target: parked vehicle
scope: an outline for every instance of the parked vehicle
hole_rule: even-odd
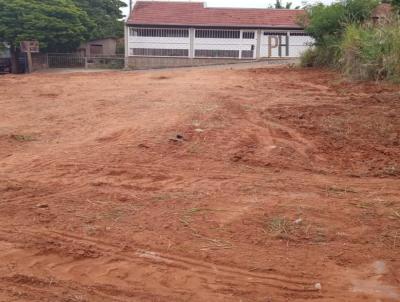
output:
[[[0,74],[3,73],[11,73],[11,60],[8,58],[0,58]]]

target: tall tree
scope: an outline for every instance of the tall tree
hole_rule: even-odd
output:
[[[61,51],[65,52],[73,50],[83,41],[89,37],[89,32],[93,25],[86,13],[75,5],[72,0],[0,0],[0,41],[9,43],[12,57],[13,69],[14,73],[18,68],[17,59],[19,51],[19,42],[26,40],[38,40],[42,49],[49,51]]]
[[[276,0],[275,7],[275,9],[283,9],[284,8],[280,0]]]
[[[122,20],[123,16],[121,9],[122,8],[127,6],[126,3],[120,0],[73,0],[77,6],[86,12],[91,20],[95,25],[90,34],[90,39],[98,39],[108,37],[123,37],[124,33]]]
[[[278,9],[291,9],[293,4],[292,2],[288,2],[284,5],[281,0],[276,0],[276,2],[274,6],[273,7],[273,8]],[[296,6],[295,9],[300,9],[300,6]]]

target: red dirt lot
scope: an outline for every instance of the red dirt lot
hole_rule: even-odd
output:
[[[216,301],[259,302],[278,301],[400,301],[400,90],[398,86],[348,83],[328,71],[293,69],[282,67],[238,70],[205,68],[171,71],[56,74],[40,74],[0,77],[0,301],[71,301]]]

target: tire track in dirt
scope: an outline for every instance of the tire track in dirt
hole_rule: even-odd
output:
[[[63,241],[67,243],[73,240],[74,244],[83,245],[90,245],[104,255],[94,258],[71,261],[68,257],[57,255],[41,255],[32,251],[17,249],[8,252],[4,249],[0,254],[0,258],[7,256],[17,256],[16,259],[23,259],[29,270],[38,267],[42,270],[48,270],[55,274],[57,278],[70,278],[83,281],[87,279],[102,280],[107,283],[112,283],[119,279],[126,286],[135,279],[144,280],[157,276],[153,282],[174,282],[172,289],[188,283],[195,283],[197,287],[222,286],[226,284],[233,284],[235,288],[241,288],[249,286],[260,290],[260,287],[284,293],[290,293],[301,296],[314,297],[319,296],[319,291],[314,288],[314,283],[310,279],[278,271],[270,272],[254,272],[241,268],[207,262],[196,259],[166,253],[150,251],[142,248],[126,251],[120,246],[102,241],[63,232],[51,231],[32,231],[24,230],[23,233],[33,236],[44,236],[55,241]],[[175,276],[179,276],[177,280],[168,280],[169,273],[163,273],[172,270]],[[2,233],[10,234],[14,231],[2,229]],[[191,282],[187,280],[196,280]]]

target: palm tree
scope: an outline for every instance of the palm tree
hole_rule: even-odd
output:
[[[284,6],[281,1],[282,0],[276,0],[276,2],[274,6],[275,9],[290,9],[292,8],[292,4],[294,3],[290,2],[287,2]],[[295,9],[300,9],[300,6],[296,6],[298,7],[295,7]]]
[[[275,7],[275,9],[283,9],[284,7],[283,8],[282,4],[280,0],[276,0]]]

